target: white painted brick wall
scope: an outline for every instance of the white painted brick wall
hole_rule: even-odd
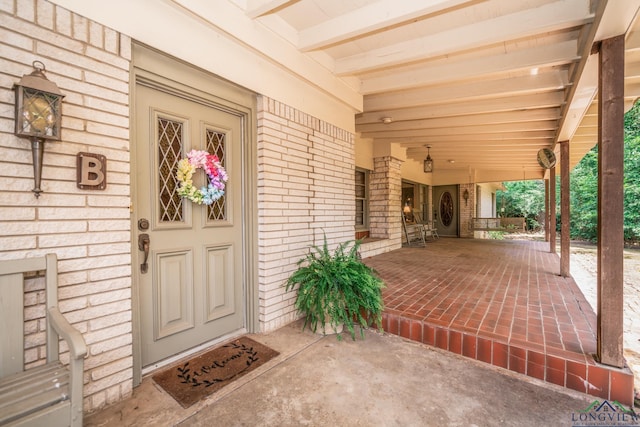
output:
[[[127,37],[42,0],[0,0],[0,211],[0,259],[16,259],[55,251],[59,258],[59,291],[60,305],[65,315],[84,335],[89,347],[89,354],[85,362],[85,411],[90,412],[129,396],[132,391],[131,276],[130,230],[129,73],[131,42]],[[259,295],[261,331],[269,331],[284,325],[299,317],[293,307],[295,292],[285,293],[283,284],[312,244],[321,244],[325,233],[332,247],[354,237],[354,136],[350,133],[271,99],[260,97],[258,104]],[[29,142],[13,136],[13,84],[31,70],[31,62],[38,59],[47,65],[47,75],[66,95],[63,108],[62,142],[46,143],[41,197],[37,200],[30,191],[33,185]],[[44,357],[43,285],[41,280],[31,280],[25,293],[27,344],[26,361],[29,366],[39,365]],[[108,188],[101,192],[80,191],[76,186],[75,156],[80,150],[101,154],[108,158]],[[384,249],[381,243],[373,251]]]
[[[89,355],[85,362],[85,411],[92,411],[131,395],[132,385],[131,261],[129,130],[129,66],[131,58],[131,41],[118,33],[43,0],[0,0],[0,166],[0,259],[15,259],[55,252],[59,259],[59,305],[64,314],[83,334],[87,342]],[[66,96],[63,102],[62,141],[45,143],[42,188],[44,192],[39,199],[34,198],[30,142],[13,136],[14,83],[30,71],[33,60],[41,60],[47,66],[47,77],[58,85]],[[42,279],[27,280],[25,296],[26,366],[41,365],[45,356],[44,284]],[[106,191],[81,191],[76,186],[76,155],[79,151],[106,155],[108,162],[108,184]]]
[[[323,243],[323,232],[332,246],[354,238],[355,202],[354,172],[355,168],[354,138],[352,134],[269,98],[258,97],[258,149],[259,263],[259,318],[262,331],[270,331],[295,320],[298,316],[293,306],[296,292],[285,292],[284,284],[296,267],[296,262],[308,253],[310,245]]]

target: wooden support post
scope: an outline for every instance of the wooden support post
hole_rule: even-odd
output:
[[[570,277],[570,172],[570,156],[569,141],[564,141],[560,143],[561,183],[561,252],[560,275],[563,277]]]
[[[549,180],[549,233],[550,253],[556,253],[556,175],[555,166],[551,168],[550,167],[549,172],[550,177]]]
[[[623,251],[624,247],[623,230],[623,185],[624,145],[623,134],[624,110],[624,34],[601,41],[599,57],[599,76],[598,115],[599,119],[598,180],[598,271],[597,276],[598,296],[597,325],[597,358],[602,363],[620,368],[624,366],[623,349]]]
[[[549,211],[549,179],[545,179],[544,181],[545,187],[545,206],[544,210],[545,214],[544,221],[545,241],[549,242],[549,220],[550,216]]]

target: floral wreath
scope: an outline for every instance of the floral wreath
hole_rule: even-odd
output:
[[[224,195],[225,183],[228,179],[227,173],[222,166],[218,157],[203,150],[191,150],[186,157],[179,161],[176,177],[179,184],[178,193],[181,197],[186,198],[195,203],[209,205],[218,200]],[[205,170],[208,178],[208,185],[198,189],[194,187],[192,178],[196,170],[201,168]]]

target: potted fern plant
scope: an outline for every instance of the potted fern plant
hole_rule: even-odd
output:
[[[381,290],[385,284],[374,270],[362,262],[358,253],[360,241],[340,243],[333,253],[329,249],[325,235],[322,247],[312,246],[309,254],[298,261],[298,268],[286,281],[286,291],[292,290],[298,285],[298,291],[295,306],[305,317],[303,329],[308,325],[313,332],[328,333],[335,332],[340,341],[343,324],[351,336],[355,340],[355,323],[359,324],[361,337],[364,338],[364,329],[375,323],[381,328],[383,305]]]

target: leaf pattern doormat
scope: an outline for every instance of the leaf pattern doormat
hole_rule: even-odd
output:
[[[181,362],[152,376],[153,380],[177,401],[183,408],[187,408],[200,400],[255,369],[280,353],[247,337],[242,337],[233,341],[195,357],[185,362]]]

